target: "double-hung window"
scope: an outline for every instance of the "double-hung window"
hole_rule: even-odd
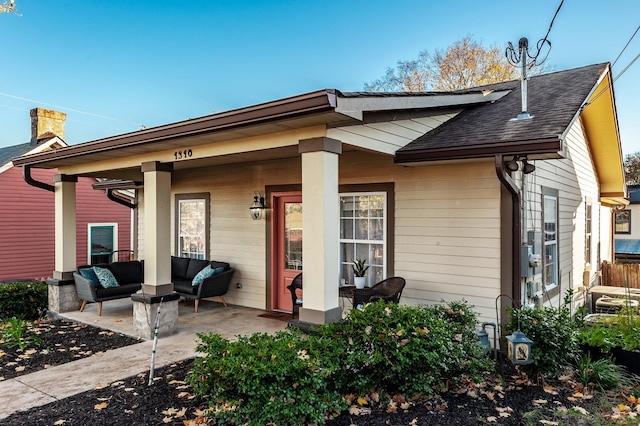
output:
[[[543,194],[543,235],[544,253],[543,266],[544,268],[543,281],[547,289],[558,284],[558,273],[559,267],[558,263],[559,259],[558,254],[558,196],[550,194]]]
[[[176,247],[177,256],[199,259],[206,259],[209,247],[208,240],[209,218],[209,193],[205,194],[184,194],[176,195]]]
[[[360,193],[340,193],[340,245],[341,279],[353,283],[352,261],[356,259],[365,259],[369,269],[367,273],[367,285],[371,286],[386,277],[387,223],[387,192],[362,192]]]
[[[112,260],[113,251],[117,250],[117,237],[118,233],[117,228],[117,223],[101,223],[99,224],[88,224],[88,237],[89,259],[90,264],[110,263]]]
[[[623,210],[621,211],[615,212],[615,234],[631,234],[631,210]]]

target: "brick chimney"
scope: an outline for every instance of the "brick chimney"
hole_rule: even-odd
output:
[[[31,124],[31,137],[30,144],[33,146],[37,145],[43,139],[48,139],[52,137],[57,136],[64,141],[64,128],[66,117],[66,113],[59,112],[42,108],[34,108],[30,110]]]

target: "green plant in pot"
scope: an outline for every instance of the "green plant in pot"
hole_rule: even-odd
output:
[[[361,289],[365,287],[366,281],[366,274],[369,267],[366,263],[366,259],[356,259],[352,261],[353,265],[352,267],[354,275],[354,283],[356,288]]]

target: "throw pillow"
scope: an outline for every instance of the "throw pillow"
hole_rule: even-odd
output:
[[[99,280],[94,271],[93,268],[81,268],[79,271],[80,275],[87,279],[91,280],[93,283],[95,287],[100,288],[101,286]]]
[[[99,281],[100,285],[104,288],[109,288],[118,287],[119,284],[114,276],[110,270],[105,268],[95,267],[94,265],[93,269]]]
[[[197,286],[201,284],[206,279],[214,275],[222,273],[225,269],[222,267],[216,268],[212,268],[211,265],[207,265],[206,267],[196,274],[192,281],[192,286]]]

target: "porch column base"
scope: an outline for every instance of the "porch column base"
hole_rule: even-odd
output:
[[[337,322],[342,320],[342,309],[339,307],[333,308],[326,311],[322,311],[301,307],[299,311],[299,316],[300,322],[303,322],[313,324],[319,324],[332,323]]]
[[[80,310],[81,302],[77,295],[74,281],[54,278],[49,278],[46,282],[48,285],[48,308],[50,312],[61,313]]]
[[[147,340],[153,339],[154,335],[155,325],[158,314],[158,307],[160,307],[160,312],[158,336],[161,337],[172,335],[178,331],[178,303],[180,298],[179,294],[174,293],[163,296],[144,295],[141,291],[132,295],[133,309],[133,324],[135,335]]]

